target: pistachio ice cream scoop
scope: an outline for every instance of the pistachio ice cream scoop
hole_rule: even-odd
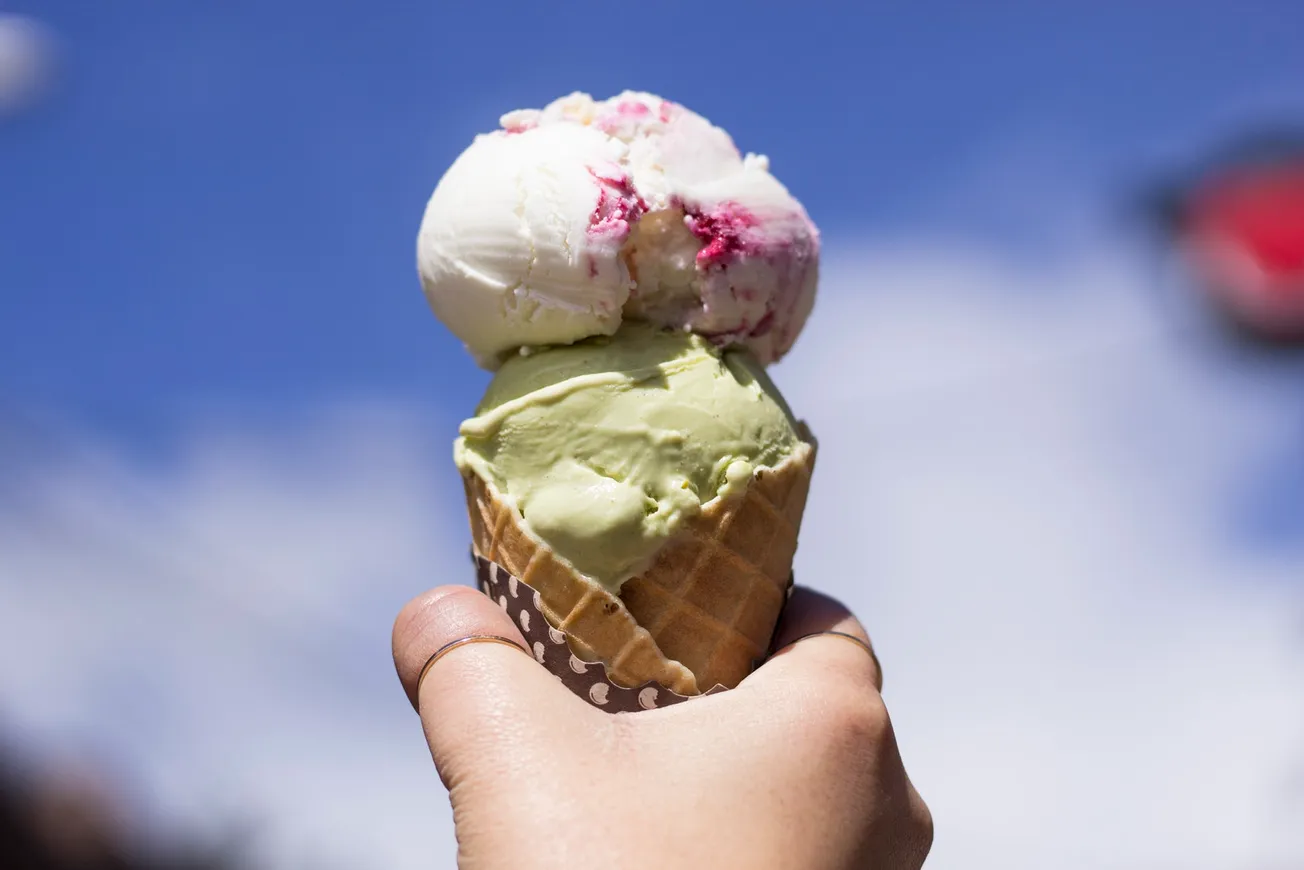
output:
[[[645,567],[661,546],[712,499],[736,497],[746,488],[756,468],[778,466],[799,443],[790,411],[753,355],[744,349],[722,350],[700,336],[634,323],[614,335],[510,358],[499,370],[474,417],[462,423],[454,455],[460,469],[480,475],[516,506],[532,531],[579,572],[616,592],[624,581]]]

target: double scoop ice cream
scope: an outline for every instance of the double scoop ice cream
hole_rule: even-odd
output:
[[[599,661],[614,686],[653,684],[686,696],[737,684],[765,652],[791,581],[791,562],[813,462],[813,441],[767,376],[764,367],[788,352],[812,309],[818,277],[819,235],[802,207],[771,174],[765,157],[740,154],[726,133],[682,106],[649,94],[628,92],[604,102],[577,93],[542,108],[503,115],[501,129],[478,137],[447,171],[429,201],[418,238],[418,268],[430,307],[482,366],[497,373],[474,416],[462,423],[453,453],[466,485],[475,554],[530,587],[554,637],[564,637],[571,661],[545,665],[577,668]]]

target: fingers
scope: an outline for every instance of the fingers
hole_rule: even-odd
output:
[[[833,598],[803,587],[797,587],[786,606],[772,644],[772,657],[749,680],[779,678],[824,679],[830,677],[847,677],[856,682],[866,682],[877,691],[883,687],[881,670],[868,635],[864,628],[845,606]]]
[[[918,868],[932,843],[932,821],[928,809],[906,775],[888,710],[880,694],[882,674],[865,629],[842,603],[804,587],[795,589],[775,634],[772,657],[723,700],[737,700],[738,706],[779,728],[791,749],[788,760],[799,759],[803,770],[824,788],[841,788],[836,805],[846,814],[835,828],[854,830],[871,814],[875,820],[862,830],[863,838],[852,866]]]
[[[842,603],[828,596],[808,588],[797,586],[794,590],[784,610],[782,619],[777,627],[772,648],[777,651],[803,635],[821,631],[837,631],[854,634],[868,643],[869,637],[861,624]]]
[[[505,612],[489,598],[471,587],[443,586],[417,597],[401,610],[393,630],[393,650],[396,669],[410,701],[421,715],[428,742],[441,773],[461,755],[496,751],[485,744],[500,744],[552,732],[589,710],[528,654],[525,639]],[[451,642],[471,636],[497,636],[512,642],[469,642],[451,647],[427,669],[431,657]]]

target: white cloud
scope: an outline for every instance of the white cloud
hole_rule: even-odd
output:
[[[887,693],[909,768],[937,816],[936,868],[1255,868],[1304,861],[1300,784],[1304,760],[1304,548],[1255,549],[1236,532],[1232,506],[1247,478],[1299,436],[1290,391],[1261,372],[1214,365],[1197,342],[1170,329],[1127,264],[1092,252],[1051,267],[943,245],[831,253],[822,301],[794,358],[775,372],[780,385],[821,436],[820,468],[798,564],[799,578],[846,598],[871,626],[887,669]],[[371,407],[326,414],[304,426],[200,426],[177,461],[144,465],[85,436],[34,457],[0,509],[0,700],[25,733],[55,743],[90,735],[140,773],[142,807],[196,821],[214,806],[266,820],[269,856],[326,855],[385,867],[452,866],[452,829],[442,793],[388,664],[388,621],[406,597],[463,570],[464,529],[446,438],[418,416]]]
[[[449,453],[427,423],[412,414],[356,409],[285,430],[197,433],[177,462],[146,468],[85,441],[49,449],[4,501],[0,523],[0,700],[24,733],[54,749],[68,743],[102,748],[135,772],[137,806],[163,819],[212,828],[254,820],[267,838],[264,853],[298,866],[304,857],[330,857],[344,866],[429,867],[429,857],[452,855],[451,821],[416,720],[397,686],[389,659],[390,622],[404,600],[447,577],[464,578],[469,561],[452,535],[462,521],[438,465]]]
[[[0,118],[26,107],[39,97],[47,86],[53,72],[54,58],[53,39],[45,27],[32,19],[23,16],[0,14]]]

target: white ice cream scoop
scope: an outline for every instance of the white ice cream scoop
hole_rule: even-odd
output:
[[[613,334],[626,317],[699,333],[721,344],[745,344],[766,365],[788,351],[812,309],[818,273],[819,237],[803,208],[769,172],[765,157],[740,155],[727,133],[685,108],[650,94],[627,92],[603,103],[577,93],[539,110],[516,111],[502,117],[502,129],[478,137],[445,174],[428,203],[418,239],[418,265],[426,295],[435,313],[464,343],[482,365],[494,369],[504,355],[527,347],[569,343],[594,335]]]

